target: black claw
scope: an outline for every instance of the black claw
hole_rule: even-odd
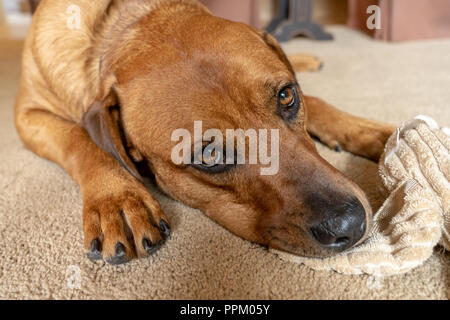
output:
[[[160,222],[160,229],[162,232],[165,238],[169,236],[171,231],[170,226],[169,227],[168,223],[161,219]]]
[[[116,256],[124,256],[126,252],[125,246],[120,242],[119,241],[116,245],[115,250]]]
[[[342,148],[338,145],[335,146],[335,151],[338,152],[342,152]]]
[[[142,244],[145,250],[147,251],[151,248],[152,244],[150,240],[147,238],[143,238],[142,240]]]
[[[98,238],[94,238],[96,239],[92,240],[89,251],[86,254],[87,258],[93,261],[101,260],[102,259],[101,248],[101,244]]]
[[[160,241],[155,244],[154,244],[147,238],[143,238],[142,243],[143,247],[146,251],[148,255],[150,255],[154,253],[160,247],[162,243],[162,241]]]
[[[116,245],[115,250],[115,256],[112,257],[108,259],[107,260],[108,263],[113,265],[117,265],[122,264],[128,262],[128,260],[126,256],[126,249],[124,245],[120,242],[119,241]]]

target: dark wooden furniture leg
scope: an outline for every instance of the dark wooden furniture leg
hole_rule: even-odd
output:
[[[274,18],[269,24],[266,28],[267,32],[271,33],[275,32],[278,27],[279,27],[281,23],[289,18],[289,0],[278,0],[278,8],[277,17]]]
[[[267,31],[273,34],[279,42],[287,41],[297,35],[304,35],[310,38],[318,40],[330,40],[334,38],[330,33],[326,33],[320,25],[312,22],[312,18],[313,0],[279,0],[279,8],[278,16],[272,20],[267,28]]]

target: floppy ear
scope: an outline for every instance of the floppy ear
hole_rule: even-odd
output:
[[[96,101],[83,116],[81,124],[89,134],[92,140],[103,150],[110,154],[138,180],[143,181],[143,180],[132,160],[127,152],[125,137],[121,124],[120,109],[117,97],[112,88],[109,94],[100,101]]]
[[[283,63],[288,67],[291,72],[295,75],[295,72],[289,60],[284,52],[281,48],[278,42],[271,34],[266,31],[259,31],[259,33],[264,41],[278,56]]]

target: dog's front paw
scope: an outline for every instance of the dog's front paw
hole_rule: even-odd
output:
[[[168,219],[162,211],[158,202],[147,191],[142,188],[133,189],[131,185],[129,190],[104,192],[100,195],[86,196],[83,212],[84,243],[88,259],[97,260],[103,259],[109,263],[115,265],[125,263],[136,257],[145,257],[150,255],[158,249],[170,233]]]

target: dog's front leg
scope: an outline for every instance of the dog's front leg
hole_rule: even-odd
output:
[[[84,202],[83,216],[84,238],[84,243],[87,255],[92,260],[103,259],[112,264],[124,263],[137,256],[146,256],[155,251],[170,231],[167,218],[162,211],[158,202],[150,195],[145,187],[125,170],[112,156],[102,150],[93,142],[88,134],[79,124],[65,120],[44,110],[21,108],[19,100],[16,115],[16,125],[19,133],[26,146],[39,155],[55,162],[62,166],[80,186]]]
[[[309,133],[331,148],[337,150],[343,149],[350,152],[370,159],[374,161],[378,161],[383,151],[388,138],[395,130],[394,126],[387,124],[354,116],[339,110],[319,98],[308,96],[304,96],[306,104],[307,116],[307,129]]]

